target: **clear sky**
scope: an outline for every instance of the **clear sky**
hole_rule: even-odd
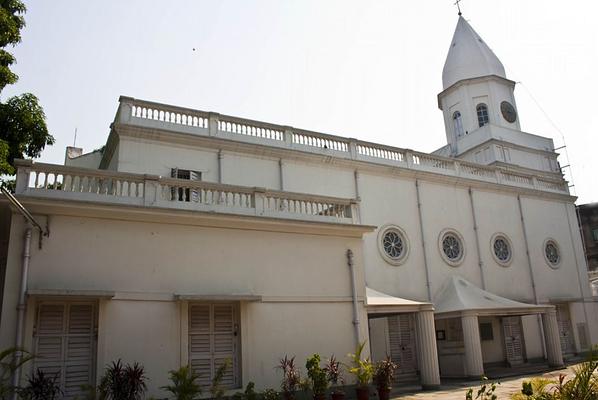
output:
[[[436,95],[442,90],[441,72],[457,20],[455,0],[374,0],[370,1],[330,0],[220,0],[208,1],[57,0],[29,2],[23,41],[14,50],[20,82],[3,90],[2,97],[29,91],[37,95],[46,111],[49,129],[58,141],[43,152],[42,162],[63,163],[65,146],[73,144],[74,130],[78,129],[77,144],[87,152],[104,145],[121,94],[139,98],[276,123],[429,152],[446,144],[441,110],[437,108]],[[462,0],[462,13],[504,63],[508,78],[517,81],[516,98],[523,131],[554,138],[557,147],[563,144],[560,130],[565,136],[579,203],[598,201],[597,169],[598,139],[598,113],[595,109],[598,84],[598,3],[594,0]],[[561,156],[561,165],[569,163]]]

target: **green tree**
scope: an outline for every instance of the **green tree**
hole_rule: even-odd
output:
[[[5,102],[0,102],[0,175],[11,175],[15,174],[14,159],[26,157],[38,158],[46,145],[51,145],[56,141],[48,132],[45,115],[37,97],[29,93],[8,98]],[[25,5],[19,0],[0,0],[0,93],[7,85],[16,83],[18,77],[10,68],[15,61],[14,56],[6,50],[6,46],[14,46],[21,41],[21,29],[26,25],[23,15],[26,11]]]

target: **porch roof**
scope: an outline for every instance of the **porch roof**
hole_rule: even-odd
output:
[[[475,312],[479,315],[514,315],[537,314],[543,313],[555,307],[551,305],[542,305],[523,303],[503,297],[482,289],[461,277],[452,275],[441,290],[434,303],[436,317],[450,317],[460,313],[470,311]]]
[[[366,286],[366,306],[368,314],[391,314],[422,311],[426,310],[431,311],[434,309],[432,304],[427,302],[421,302],[398,297],[392,296],[388,294],[377,291]]]

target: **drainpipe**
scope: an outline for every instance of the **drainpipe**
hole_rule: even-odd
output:
[[[351,278],[352,301],[353,309],[353,323],[356,343],[356,347],[360,345],[359,325],[358,310],[358,303],[356,290],[356,286],[355,269],[353,259],[353,253],[351,249],[348,249],[346,254],[347,258],[347,265],[349,266]]]
[[[480,273],[482,285],[482,289],[486,290],[486,285],[484,273],[482,257],[481,256],[479,236],[477,220],[476,216],[474,203],[473,194],[471,187],[469,187],[468,191],[470,200],[473,222],[473,227],[475,235],[476,248],[478,257],[478,264],[480,269]]]
[[[429,267],[426,253],[425,238],[424,227],[423,223],[422,210],[422,205],[421,201],[419,185],[419,181],[416,179],[415,183],[417,200],[418,214],[420,226],[421,239],[422,243],[423,251],[423,258],[425,270],[426,284],[427,287],[428,301],[432,302],[431,287]]]
[[[17,316],[16,333],[15,346],[17,350],[15,354],[15,364],[18,366],[22,359],[22,354],[21,350],[23,347],[26,310],[26,295],[28,275],[30,256],[30,252],[32,233],[32,228],[28,225],[25,231],[23,250],[23,254],[21,274],[21,281],[17,309]],[[21,368],[17,366],[13,376],[13,386],[17,386],[20,382],[21,374]]]
[[[535,301],[536,304],[539,304],[539,299],[536,288],[532,265],[531,257],[529,249],[529,245],[527,235],[527,231],[523,212],[522,208],[522,204],[520,195],[517,195],[518,205],[525,247],[528,264],[531,280],[532,287]],[[541,341],[543,352],[543,354],[547,355],[546,346],[544,332],[544,328],[541,319],[540,315],[537,315],[537,319],[541,336]]]

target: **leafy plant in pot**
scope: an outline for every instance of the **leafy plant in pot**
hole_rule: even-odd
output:
[[[324,368],[328,382],[332,386],[332,390],[331,394],[332,400],[344,400],[345,397],[345,393],[342,387],[345,384],[342,374],[341,366],[339,361],[337,361],[334,355],[332,355]]]
[[[281,359],[279,363],[278,368],[282,370],[283,376],[281,387],[284,399],[285,400],[293,400],[295,397],[295,393],[300,385],[301,381],[300,373],[295,364],[295,357],[289,358],[286,354],[283,359]]]
[[[307,373],[310,383],[310,388],[312,389],[313,395],[314,400],[325,400],[326,396],[326,392],[328,387],[328,382],[326,370],[320,366],[321,357],[317,354],[315,354],[307,359],[306,363],[306,367]]]
[[[375,364],[375,369],[373,378],[376,385],[379,397],[379,400],[388,400],[390,391],[392,388],[392,384],[395,372],[398,367],[398,365],[391,360],[390,356],[387,356],[385,360],[380,361]]]
[[[349,372],[355,376],[357,383],[356,390],[357,400],[369,400],[369,383],[371,382],[374,372],[374,365],[368,358],[362,359],[362,353],[366,342],[362,342],[357,348],[355,354],[349,354],[351,361],[349,368]]]

